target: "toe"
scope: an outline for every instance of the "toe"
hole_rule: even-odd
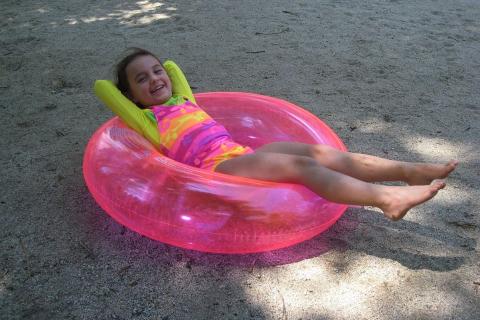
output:
[[[453,169],[455,169],[459,163],[459,161],[457,160],[451,160],[448,164],[448,166],[452,168]]]
[[[432,186],[434,190],[439,190],[445,188],[446,184],[444,181],[440,180],[436,180],[430,185]]]

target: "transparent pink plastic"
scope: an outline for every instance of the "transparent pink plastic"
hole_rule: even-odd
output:
[[[348,206],[328,202],[301,185],[273,183],[209,172],[182,164],[163,156],[145,139],[125,126],[117,117],[100,126],[89,142],[84,157],[83,168],[86,184],[98,204],[118,222],[143,235],[175,246],[202,251],[220,253],[249,253],[267,251],[292,245],[310,238],[326,230],[340,218]],[[292,141],[330,145],[341,150],[346,150],[344,145],[331,129],[315,116],[284,100],[255,94],[230,92],[212,92],[194,95],[198,104],[231,133],[235,141],[256,148],[267,143],[277,141]]]

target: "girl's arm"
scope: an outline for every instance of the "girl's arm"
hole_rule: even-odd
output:
[[[151,142],[157,149],[160,145],[160,139],[157,127],[157,124],[154,118],[148,116],[146,113],[152,111],[141,109],[123,95],[111,81],[107,80],[97,80],[94,86],[94,90],[96,94],[105,105],[106,105],[126,123],[131,128]]]
[[[172,95],[176,95],[187,98],[191,102],[196,103],[193,93],[189,84],[184,74],[177,64],[170,60],[166,60],[163,65],[171,81],[173,90]]]

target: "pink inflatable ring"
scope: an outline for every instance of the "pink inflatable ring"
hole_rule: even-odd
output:
[[[99,128],[88,143],[83,162],[83,170],[86,183],[94,198],[105,211],[121,224],[143,235],[175,246],[202,251],[218,253],[249,253],[267,251],[293,245],[319,234],[335,223],[346,210],[347,206],[326,201],[303,186],[298,185],[273,183],[209,172],[182,164],[163,156],[147,140],[128,128],[117,118],[113,118]],[[237,142],[256,148],[267,143],[277,141],[292,141],[329,145],[341,150],[346,150],[344,144],[328,126],[312,114],[284,100],[255,94],[230,92],[213,92],[194,95],[198,104],[217,121],[225,126]]]

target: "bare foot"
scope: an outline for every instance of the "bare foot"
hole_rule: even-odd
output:
[[[435,196],[439,190],[444,188],[446,184],[442,181],[435,181],[429,185],[415,186],[395,186],[389,187],[382,205],[378,206],[383,211],[385,216],[392,220],[397,221],[404,217],[408,211],[415,206],[425,202]]]
[[[406,178],[405,182],[406,182],[410,185],[429,185],[433,180],[438,179],[443,179],[447,177],[458,165],[458,161],[452,160],[445,164],[416,163],[407,163],[405,168],[406,170],[405,174]]]

